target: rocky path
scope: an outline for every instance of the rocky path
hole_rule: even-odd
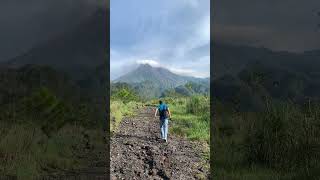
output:
[[[174,137],[169,134],[168,143],[160,141],[159,119],[153,117],[153,112],[151,108],[143,108],[136,118],[125,118],[122,122],[117,132],[111,138],[111,179],[179,179],[183,180],[194,179],[208,179],[206,163],[201,156],[203,149],[199,143],[191,142],[185,139]]]

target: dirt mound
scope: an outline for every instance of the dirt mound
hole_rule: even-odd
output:
[[[119,127],[118,131],[111,139],[111,179],[185,179],[208,179],[208,171],[206,167],[207,162],[204,161],[201,157],[203,152],[199,143],[193,142],[180,138],[168,135],[168,144],[160,140],[159,119],[153,117],[153,113],[151,108],[143,108],[137,117],[124,119]]]

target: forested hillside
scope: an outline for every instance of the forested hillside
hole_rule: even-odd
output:
[[[149,99],[168,96],[169,94],[173,95],[174,94],[184,96],[188,96],[199,93],[202,94],[209,94],[209,79],[205,78],[197,78],[189,76],[183,76],[175,74],[171,72],[167,69],[158,67],[153,67],[147,64],[142,64],[136,69],[129,73],[124,75],[117,79],[112,82],[114,84],[121,83],[125,83],[132,87],[138,94],[146,100],[151,100]]]
[[[76,174],[101,166],[105,167],[107,162],[105,154],[106,148],[104,139],[107,122],[106,109],[108,82],[105,45],[107,31],[104,15],[107,10],[99,9],[73,29],[64,31],[55,37],[39,44],[28,51],[0,64],[0,136],[0,174],[11,176],[20,179],[34,179],[48,176],[58,178],[65,175]],[[106,174],[104,169],[101,174]]]
[[[312,51],[301,53],[277,52],[262,48],[226,45],[216,45],[214,57],[215,76],[212,82],[213,99],[214,105],[210,108],[214,111],[213,140],[213,175],[216,179],[269,179],[273,178],[288,179],[319,179],[319,154],[320,142],[319,138],[320,116],[319,118],[320,79],[319,74],[320,64],[318,51]]]

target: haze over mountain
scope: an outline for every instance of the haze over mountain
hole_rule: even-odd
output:
[[[131,69],[128,65],[134,64],[138,61],[150,60],[155,61],[175,73],[199,77],[209,77],[210,71],[210,0],[184,0],[180,1],[164,0],[159,1],[141,0],[138,3],[134,1],[118,1],[116,0],[111,2],[110,19],[110,60],[111,76],[113,80],[127,73],[127,69]]]
[[[106,8],[105,1],[97,0],[29,0],[25,1],[17,0],[5,0],[0,2],[0,21],[1,25],[0,34],[0,62],[3,62],[15,57],[18,55],[26,52],[38,44],[49,40],[60,34],[71,30],[81,23],[85,21],[100,7]]]
[[[263,46],[276,51],[302,52],[307,50],[320,49],[319,22],[319,14],[320,0],[314,0],[303,1],[299,0],[263,0],[259,1],[245,0],[241,1],[235,0],[225,0],[221,1],[213,1],[212,4],[215,9],[212,23],[213,31],[212,36],[215,42],[222,42],[235,45],[247,45],[257,47]]]
[[[300,53],[289,52],[283,51],[274,51],[266,48],[260,47],[254,47],[243,45],[234,45],[223,43],[216,42],[214,45],[213,62],[213,69],[214,75],[213,79],[216,79],[228,74],[231,75],[235,75],[248,66],[249,64],[260,63],[264,65],[278,68],[291,71],[300,72],[311,74],[318,74],[320,67],[320,50],[307,51]]]
[[[65,32],[54,38],[43,43],[39,44],[27,52],[16,57],[6,62],[5,65],[12,67],[20,67],[27,64],[45,65],[65,71],[72,75],[76,76],[83,71],[89,70],[106,63],[106,57],[108,56],[105,43],[107,33],[109,33],[109,28],[106,28],[106,10],[101,8],[94,13],[85,21],[71,31]]]
[[[215,42],[213,72],[214,76],[212,76],[214,96],[224,102],[234,103],[245,110],[251,109],[262,109],[266,99],[289,100],[302,104],[311,100],[315,101],[320,100],[319,92],[320,90],[320,75],[319,71],[320,67],[320,50],[306,51],[301,53],[297,53],[284,51],[275,51],[261,47],[253,47],[242,45],[233,45]]]
[[[173,88],[187,83],[188,82],[205,82],[206,80],[207,79],[193,77],[189,76],[183,76],[173,73],[167,69],[166,68],[158,67],[152,67],[151,65],[147,64],[141,64],[138,68],[114,80],[114,82],[125,82],[130,84],[146,82],[147,81],[156,83],[161,87],[165,88],[165,89],[169,88]]]

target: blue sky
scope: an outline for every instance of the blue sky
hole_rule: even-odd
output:
[[[112,80],[132,70],[142,63],[147,63],[153,66],[167,68],[173,72],[179,74],[200,77],[209,77],[210,71],[210,17],[209,0],[110,0],[110,15],[111,21],[110,25],[111,31],[110,37],[111,77]]]

